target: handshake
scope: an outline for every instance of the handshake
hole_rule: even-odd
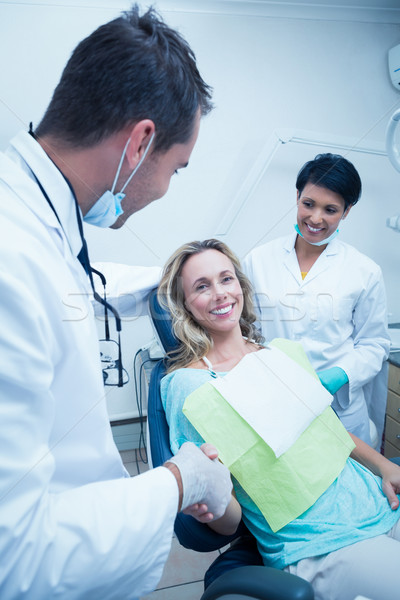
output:
[[[177,480],[180,491],[180,505],[178,510],[191,515],[201,522],[209,522],[219,518],[224,514],[231,499],[232,485],[229,471],[217,458],[218,454],[215,448],[210,444],[204,444],[199,448],[191,442],[186,442],[181,447],[177,454],[169,459],[164,465],[172,471]],[[177,475],[175,468],[179,471]]]

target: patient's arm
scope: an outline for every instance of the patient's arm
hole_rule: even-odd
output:
[[[387,459],[363,441],[358,438],[353,434],[349,433],[357,447],[351,452],[351,457],[366,467],[375,474],[382,478],[382,491],[386,496],[390,505],[393,510],[397,509],[399,505],[399,500],[396,494],[400,494],[400,467]]]
[[[218,533],[225,535],[231,535],[235,533],[238,527],[241,520],[242,514],[241,508],[236,498],[235,498],[233,494],[231,500],[226,510],[224,515],[220,518],[209,523],[208,522],[209,527]]]
[[[213,514],[209,512],[206,504],[199,504],[193,505],[184,510],[183,512],[192,516],[197,520],[208,525],[215,531],[223,535],[231,535],[235,533],[240,522],[242,513],[241,508],[233,494],[231,500],[223,516],[213,521]]]

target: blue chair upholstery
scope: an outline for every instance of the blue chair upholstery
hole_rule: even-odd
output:
[[[220,549],[234,541],[232,547],[220,555],[209,569],[210,574],[206,581],[207,588],[200,600],[215,600],[223,597],[234,596],[235,600],[251,598],[262,600],[314,600],[314,595],[311,585],[301,578],[273,568],[262,566],[262,559],[256,547],[255,541],[242,522],[238,530],[233,536],[224,536],[215,532],[206,525],[199,522],[189,515],[179,513],[176,518],[174,529],[179,542],[186,548],[201,552],[208,552]],[[172,456],[169,443],[169,430],[161,400],[160,389],[160,382],[166,371],[165,361],[161,359],[152,371],[149,387],[148,402],[148,423],[151,458],[154,467],[161,465]],[[157,298],[157,289],[150,293],[149,304],[150,318],[163,348],[167,353],[177,347],[178,343],[172,332],[170,317],[159,304]]]
[[[161,465],[169,459],[172,455],[169,443],[169,430],[161,400],[159,389],[160,382],[165,373],[165,368],[164,361],[160,360],[152,372],[149,387],[148,410],[148,418],[150,437],[150,447],[152,463],[154,467]],[[212,530],[206,525],[199,522],[189,515],[178,513],[175,523],[175,533],[180,543],[185,547],[191,549],[195,545],[198,552],[208,552],[216,550],[225,545],[237,537],[236,534],[228,537],[218,534]]]

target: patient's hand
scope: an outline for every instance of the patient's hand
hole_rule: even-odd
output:
[[[209,443],[205,443],[200,446],[200,448],[207,457],[213,460],[217,458],[218,458],[218,453],[217,449],[211,444]]]
[[[181,511],[185,514],[191,515],[193,517],[197,520],[203,523],[208,523],[212,521],[214,517],[212,513],[208,511],[208,508],[206,504],[194,504],[194,505],[187,507],[185,510]]]
[[[399,500],[396,494],[400,494],[400,467],[376,451],[370,446],[350,432],[349,434],[356,445],[351,453],[351,457],[358,461],[361,464],[367,467],[374,474],[382,478],[382,492],[387,498],[392,510],[396,510],[399,506]]]
[[[400,467],[394,463],[387,461],[383,467],[381,467],[382,477],[382,490],[384,494],[387,498],[390,505],[393,511],[399,507],[399,500],[397,496],[400,492]]]

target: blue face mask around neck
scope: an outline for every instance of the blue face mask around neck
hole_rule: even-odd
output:
[[[325,245],[332,241],[338,234],[339,232],[339,228],[335,231],[327,238],[318,242],[310,242],[304,238],[304,237],[300,231],[297,222],[294,226],[294,227],[298,235],[300,235],[305,241],[311,245],[316,246],[320,246]]]
[[[95,203],[83,218],[86,223],[104,228],[112,226],[118,218],[124,212],[121,206],[121,202],[125,197],[124,190],[143,162],[149,150],[154,138],[155,133],[153,133],[145,150],[141,158],[119,193],[113,193],[119,176],[122,165],[130,140],[129,138],[124,148],[117,170],[111,191],[107,190]]]

